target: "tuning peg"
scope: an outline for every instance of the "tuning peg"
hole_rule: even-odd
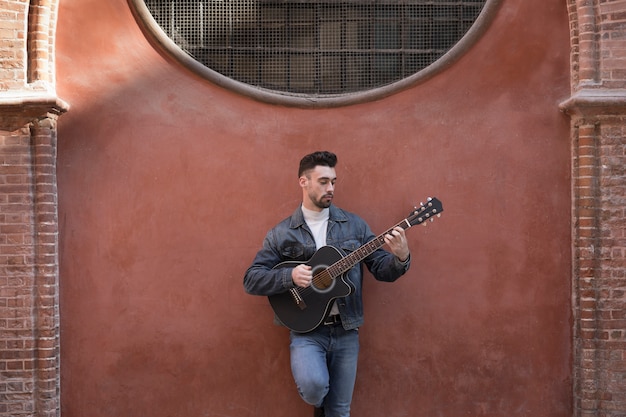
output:
[[[440,218],[441,217],[441,213],[437,214],[436,216]]]
[[[433,198],[429,197],[427,199],[428,202],[432,201],[432,199]]]
[[[422,225],[422,226],[426,226],[429,224],[427,222],[423,222]]]
[[[430,222],[433,222],[434,220],[434,218],[430,218]]]

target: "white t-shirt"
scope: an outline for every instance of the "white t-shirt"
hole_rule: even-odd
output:
[[[316,250],[326,245],[326,238],[329,215],[329,209],[327,208],[317,211],[310,210],[302,206],[302,211],[306,222],[313,235],[316,245]],[[334,315],[339,314],[338,306],[334,302],[329,315]]]

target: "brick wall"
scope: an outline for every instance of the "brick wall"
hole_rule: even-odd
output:
[[[576,417],[622,417],[626,415],[626,207],[626,142],[626,43],[624,25],[626,18],[626,1],[620,0],[593,2],[573,0],[568,2],[571,24],[572,54],[572,97],[563,104],[563,109],[572,115],[572,162],[573,268],[572,275],[574,327],[573,376],[574,411]]]
[[[599,20],[597,33],[600,40],[599,54],[599,77],[604,88],[613,88],[624,89],[626,77],[626,45],[624,41],[624,25],[626,22],[626,3],[622,0],[607,0],[599,2],[597,14]]]
[[[0,61],[3,63],[0,66],[0,90],[6,91],[24,88],[26,80],[26,47],[27,35],[25,22],[27,21],[26,16],[28,8],[28,2],[24,1],[6,0],[0,0]]]
[[[2,260],[0,277],[0,369],[2,376],[0,383],[0,413],[13,416],[30,415],[55,415],[58,408],[58,321],[56,186],[54,166],[56,144],[53,130],[44,126],[36,126],[31,133],[28,128],[0,136],[0,256]]]
[[[57,0],[0,0],[0,63],[0,91],[4,92],[47,91],[54,91],[54,38],[56,26]]]
[[[0,412],[17,415],[34,411],[30,401],[25,402],[20,398],[31,398],[34,391],[34,332],[32,295],[34,282],[33,265],[34,260],[31,179],[30,137],[27,131],[21,131],[15,134],[0,137],[2,147],[0,151],[0,256],[2,260],[0,300],[0,330],[2,334],[0,345],[2,380],[0,384]]]
[[[626,160],[623,137],[625,133],[624,120],[620,118],[579,119],[574,131],[573,151],[573,210],[574,222],[573,245],[573,279],[575,327],[574,332],[574,390],[576,415],[581,417],[602,416],[623,417],[626,409],[626,312],[625,305],[626,275],[624,223],[626,202],[624,171]]]
[[[68,108],[54,93],[53,43],[57,1],[42,0],[22,1],[0,0],[0,126],[0,392],[0,416],[60,416],[58,280],[58,237],[56,167],[56,117]]]

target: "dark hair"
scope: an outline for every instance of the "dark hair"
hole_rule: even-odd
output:
[[[317,166],[327,166],[333,168],[337,162],[337,158],[335,154],[327,151],[318,151],[307,155],[302,158],[299,166],[298,177],[302,176],[304,172],[313,169]]]

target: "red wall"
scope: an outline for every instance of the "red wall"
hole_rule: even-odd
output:
[[[144,37],[124,0],[64,0],[60,3],[57,52],[58,94],[72,106],[59,122],[58,167],[61,287],[62,411],[64,417],[173,416],[292,417],[312,412],[299,398],[289,371],[287,330],[273,326],[271,309],[265,299],[244,294],[241,280],[267,229],[292,212],[301,197],[296,176],[299,157],[313,150],[330,149],[339,155],[336,205],[363,215],[376,233],[405,217],[415,204],[434,194],[443,201],[446,213],[431,226],[408,231],[414,267],[396,284],[366,283],[366,323],[361,330],[362,352],[352,415],[359,417],[398,416],[571,416],[571,377],[569,125],[557,104],[569,95],[569,37],[566,6],[562,0],[505,0],[490,28],[476,45],[450,68],[427,81],[380,101],[331,109],[298,109],[260,103],[212,85],[158,53]]]

